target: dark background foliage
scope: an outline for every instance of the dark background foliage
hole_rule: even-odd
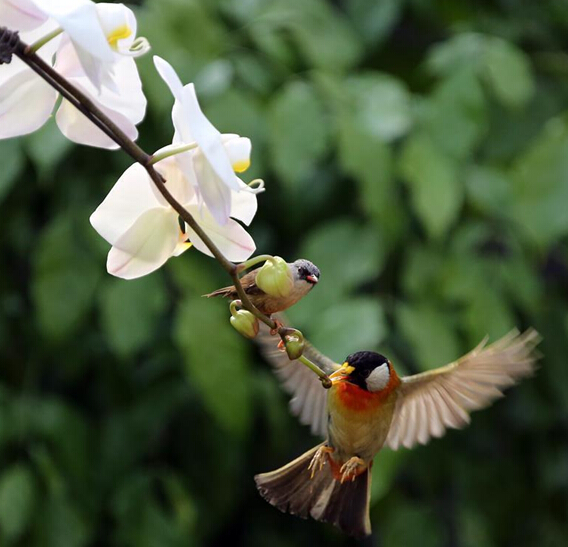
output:
[[[139,33],[150,38],[154,52],[170,60],[185,81],[194,81],[206,113],[221,130],[253,138],[253,166],[247,177],[263,176],[267,189],[252,229],[259,252],[312,259],[322,270],[321,284],[289,315],[320,348],[338,361],[355,349],[378,349],[390,356],[400,373],[421,371],[451,361],[489,334],[492,340],[515,327],[534,326],[543,333],[541,370],[492,408],[474,415],[471,426],[411,452],[381,453],[375,462],[372,516],[377,546],[559,546],[568,544],[568,116],[568,8],[564,0],[341,0],[148,0],[138,7]],[[0,544],[4,546],[57,547],[118,546],[135,547],[339,545],[355,544],[328,526],[284,516],[259,499],[251,477],[283,464],[317,442],[288,414],[286,398],[252,344],[229,328],[227,303],[203,300],[200,295],[228,282],[213,260],[191,251],[149,277],[128,283],[105,274],[106,245],[91,228],[87,218],[130,162],[124,154],[77,147],[63,140],[52,122],[32,136],[0,143],[0,348]],[[140,144],[149,152],[171,142],[171,97],[146,56],[139,63],[151,108],[141,127]]]

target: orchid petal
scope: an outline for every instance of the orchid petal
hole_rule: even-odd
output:
[[[101,26],[95,3],[88,0],[33,0],[34,4],[40,9],[58,22],[71,39],[77,52],[78,57],[85,72],[98,90],[103,84],[107,85],[108,68],[104,68],[105,63],[111,65],[114,60],[114,55]]]
[[[176,100],[182,100],[183,89],[183,85],[177,74],[169,62],[158,56],[153,57],[154,64],[160,76],[169,88],[172,94]]]
[[[111,245],[115,245],[123,234],[125,234],[146,211],[165,205],[165,200],[159,200],[154,191],[154,185],[145,169],[142,165],[135,163],[124,172],[104,200],[90,217],[90,221],[95,230]]]
[[[141,215],[133,225],[116,243],[111,249],[107,258],[107,271],[113,275],[126,279],[134,279],[148,274],[162,266],[172,255],[176,249],[179,238],[179,227],[176,215],[170,210],[161,207],[148,210]]]
[[[194,187],[186,177],[185,173],[181,170],[174,157],[169,157],[155,164],[155,169],[165,178],[165,185],[167,189],[178,202],[182,204],[188,203],[196,198]],[[176,145],[170,145],[157,151],[156,154],[162,153],[176,147]]]
[[[120,53],[124,52],[128,53],[131,46],[136,36],[137,26],[136,19],[132,10],[121,4],[100,3],[96,6],[100,22],[108,43],[110,44],[111,48]]]
[[[251,192],[246,184],[241,181],[241,186],[242,190],[238,192],[231,192],[231,205],[230,216],[243,222],[248,226],[252,221],[257,211],[258,206],[257,199],[257,195],[253,192]]]
[[[188,84],[184,87],[183,100],[183,107],[186,114],[186,122],[193,138],[198,144],[202,152],[210,163],[212,168],[227,187],[231,188],[238,191],[239,187],[237,178],[233,170],[227,153],[224,147],[220,133],[205,116],[201,110],[195,92],[194,84]]]
[[[219,224],[224,224],[228,221],[231,210],[231,191],[218,176],[205,156],[200,148],[193,153],[193,165],[203,200],[211,212],[213,216]]]
[[[209,211],[205,207],[200,211],[198,205],[190,205],[186,207],[196,220],[200,226],[224,255],[231,261],[240,262],[246,260],[252,255],[256,248],[254,241],[239,223],[231,219],[223,226],[219,225]],[[186,233],[196,249],[209,256],[213,256],[208,248],[189,226],[186,225]]]
[[[57,92],[35,73],[27,70],[23,70],[5,82],[0,85],[0,138],[7,138],[27,134],[39,129],[48,119],[54,107],[57,97]]]
[[[47,19],[47,15],[37,8],[31,0],[0,0],[0,20],[3,26],[21,31],[27,31],[35,29],[44,23]]]
[[[224,139],[224,145],[232,167],[234,171],[240,173],[246,171],[250,165],[250,158],[252,145],[250,139],[236,135],[235,137],[227,140]]]

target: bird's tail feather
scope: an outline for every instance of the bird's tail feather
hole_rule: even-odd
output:
[[[280,469],[255,476],[255,481],[260,494],[271,504],[280,510],[305,518],[311,517],[316,520],[333,524],[346,533],[359,538],[369,535],[371,531],[369,512],[371,477],[370,467],[354,479],[342,483],[333,476],[329,462],[311,478],[311,471],[308,467],[316,451],[322,445],[318,445]]]

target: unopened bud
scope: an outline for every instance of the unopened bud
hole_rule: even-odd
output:
[[[305,347],[305,343],[303,337],[293,335],[291,336],[286,336],[285,347],[286,352],[290,360],[295,360],[302,356]]]
[[[267,294],[274,297],[285,297],[289,295],[293,287],[293,275],[286,261],[280,257],[275,256],[272,260],[267,260],[258,273],[256,279],[256,285],[260,288]]]
[[[257,318],[253,314],[246,310],[237,310],[230,318],[230,323],[241,335],[251,339],[257,336],[259,329],[259,323]]]

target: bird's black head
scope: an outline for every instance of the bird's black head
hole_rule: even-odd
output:
[[[309,283],[313,285],[317,284],[319,280],[320,276],[320,270],[311,262],[307,260],[303,259],[299,259],[294,262],[297,273],[298,279],[304,280]]]
[[[391,368],[389,360],[384,356],[375,352],[369,351],[361,351],[349,355],[345,360],[346,369],[349,370],[347,381],[365,390],[374,392],[383,389],[388,383],[390,378]]]

